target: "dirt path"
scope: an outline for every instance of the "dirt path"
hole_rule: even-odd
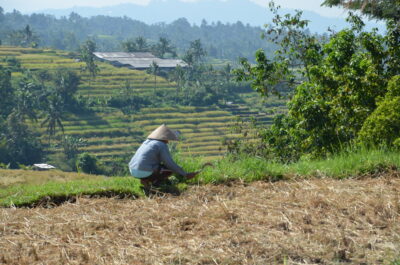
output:
[[[67,203],[52,209],[37,208],[33,209],[0,209],[0,264],[283,264],[329,264],[336,263],[373,264],[385,264],[400,256],[400,178],[389,176],[375,179],[337,181],[328,179],[291,182],[263,183],[259,182],[248,185],[237,183],[230,186],[210,186],[194,187],[179,197],[170,196],[137,200],[97,199],[80,199],[74,204]]]

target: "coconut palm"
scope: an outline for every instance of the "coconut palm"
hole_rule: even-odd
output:
[[[63,106],[63,102],[61,98],[59,96],[55,95],[51,95],[48,99],[48,103],[46,108],[43,113],[44,115],[44,119],[41,124],[42,128],[45,124],[47,128],[47,132],[49,136],[49,143],[51,138],[51,137],[55,135],[57,128],[57,127],[61,129],[64,134],[64,128],[62,122]]]
[[[154,91],[156,91],[157,83],[157,75],[159,72],[159,66],[154,60],[150,66],[147,71],[148,73],[153,75],[154,77]]]

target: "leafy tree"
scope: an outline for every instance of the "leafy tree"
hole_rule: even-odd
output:
[[[127,40],[127,41],[121,43],[122,48],[124,52],[136,52],[138,48],[137,47],[135,41],[131,40]]]
[[[157,76],[159,73],[160,69],[158,64],[157,63],[153,61],[151,65],[150,66],[147,71],[148,73],[153,75],[154,77],[154,91],[156,91],[157,85]]]
[[[140,36],[136,38],[135,41],[138,53],[139,52],[147,52],[149,50],[149,46],[145,38],[141,36]]]
[[[64,153],[68,160],[69,159],[76,158],[76,157],[79,153],[79,149],[82,147],[86,146],[87,142],[83,138],[79,138],[72,136],[67,136],[69,135],[65,136],[64,136],[61,141],[61,145],[63,149]]]
[[[30,120],[37,121],[37,115],[36,111],[38,110],[39,104],[38,97],[38,93],[42,87],[34,82],[28,74],[21,79],[17,88],[15,91],[15,96],[13,112],[17,118],[23,121],[25,118],[29,118]]]
[[[73,98],[78,88],[78,86],[80,82],[80,78],[75,72],[68,70],[57,70],[54,75],[53,78],[56,92],[62,99],[64,103],[68,105],[72,105],[74,101],[74,99]]]
[[[13,57],[7,57],[2,60],[7,64],[7,67],[10,71],[15,72],[22,72],[23,70],[22,66],[21,68],[21,63],[17,58]]]
[[[86,66],[84,70],[88,70],[93,79],[94,79],[99,71],[99,69],[95,61],[95,57],[94,53],[96,50],[96,43],[91,40],[87,40],[80,48],[80,55],[81,59],[85,62]]]
[[[32,164],[38,162],[42,159],[43,154],[43,150],[40,142],[36,136],[29,130],[28,126],[22,121],[13,113],[8,116],[6,123],[6,129],[2,135],[0,135],[0,152],[7,152],[1,156],[5,160],[0,161],[7,164],[10,163],[12,168],[16,168],[19,163],[27,165]]]
[[[201,64],[204,62],[204,57],[206,56],[206,52],[202,46],[201,42],[198,38],[197,40],[191,42],[189,48],[185,53],[183,57],[183,61],[188,64],[187,71],[187,75],[188,79],[192,79],[193,78],[193,74],[199,70],[201,70],[202,66]]]
[[[64,128],[62,123],[64,108],[63,102],[61,97],[58,95],[54,93],[47,98],[47,102],[46,107],[43,112],[43,118],[44,118],[41,124],[42,127],[46,125],[47,129],[47,132],[49,136],[49,142],[51,137],[55,135],[58,126],[64,133]]]
[[[122,48],[119,40],[123,40],[128,36],[141,36],[149,43],[157,43],[160,36],[167,36],[176,46],[176,53],[181,54],[188,49],[188,40],[201,39],[204,48],[211,57],[236,60],[238,56],[247,58],[253,61],[254,51],[262,46],[267,54],[273,54],[274,46],[258,38],[262,31],[261,27],[255,27],[239,23],[212,23],[204,24],[200,27],[196,25],[192,25],[185,19],[178,19],[168,24],[160,23],[149,25],[133,19],[125,17],[94,16],[90,18],[86,18],[73,13],[66,17],[57,18],[53,16],[42,14],[32,14],[26,15],[16,11],[4,13],[4,18],[0,23],[0,38],[6,45],[19,45],[23,37],[21,32],[17,33],[17,40],[14,44],[8,35],[13,31],[21,31],[27,24],[39,38],[41,46],[73,51],[79,49],[80,45],[90,36],[103,51],[115,51]],[[141,51],[139,44],[138,51]],[[152,50],[148,46],[147,50]]]
[[[12,31],[9,35],[10,43],[13,45],[25,47],[29,47],[36,48],[38,45],[39,40],[38,36],[34,33],[29,25],[26,25],[24,29],[16,31]]]
[[[14,100],[14,92],[13,88],[11,84],[11,73],[9,70],[5,69],[1,66],[0,67],[0,116],[4,118],[8,116],[11,112]]]
[[[289,113],[285,116],[275,119],[273,126],[261,134],[266,145],[267,154],[277,156],[281,159],[288,160],[297,159],[303,155],[314,157],[319,157],[338,150],[343,146],[356,140],[366,121],[377,108],[379,100],[386,95],[389,80],[397,70],[397,66],[392,63],[392,55],[399,47],[399,43],[393,42],[390,30],[387,36],[380,36],[376,31],[368,32],[362,31],[363,23],[357,16],[349,15],[349,21],[352,27],[333,34],[327,43],[319,43],[315,37],[301,31],[308,22],[301,20],[301,14],[279,16],[275,11],[274,26],[268,29],[266,33],[284,34],[276,37],[276,41],[282,43],[275,58],[268,59],[262,50],[256,51],[256,65],[249,64],[246,60],[242,60],[242,68],[237,71],[238,79],[250,81],[254,89],[262,95],[266,95],[282,82],[289,84],[297,85],[293,96],[288,105]],[[394,102],[385,104],[393,107]],[[274,4],[270,5],[274,12]],[[393,121],[397,120],[394,115]]]
[[[78,171],[78,172],[82,172],[90,174],[96,174],[100,173],[99,170],[97,163],[97,159],[96,157],[91,155],[88,153],[83,153],[79,155],[76,162],[76,167]]]
[[[382,101],[378,102],[378,106],[374,112],[366,119],[359,133],[358,140],[361,144],[368,146],[376,146],[381,145],[392,146],[396,140],[399,141],[400,137],[400,75],[392,78],[388,85],[388,91]]]
[[[159,42],[153,46],[153,51],[155,55],[161,58],[164,58],[165,55],[169,53],[170,55],[171,53],[172,57],[176,57],[176,54],[175,47],[171,45],[171,41],[163,37],[159,37]]]
[[[198,40],[193,41],[190,43],[190,47],[188,51],[189,54],[190,52],[193,56],[193,59],[195,63],[198,63],[202,61],[207,54],[207,53],[203,47],[203,46],[200,39],[196,39]]]
[[[125,52],[145,52],[149,51],[149,46],[146,39],[144,37],[140,36],[133,40],[131,39],[126,40],[128,41],[122,42],[122,47]]]
[[[121,90],[115,95],[112,96],[108,101],[108,105],[111,107],[119,108],[123,113],[123,114],[127,115],[132,114],[138,111],[144,106],[150,104],[150,101],[145,97],[138,95],[135,93],[133,93],[133,90],[129,81],[127,80],[125,84],[125,88]]]
[[[352,10],[359,10],[363,13],[373,18],[382,19],[392,19],[396,21],[400,21],[400,2],[397,0],[325,0],[322,5],[331,6],[340,6]]]

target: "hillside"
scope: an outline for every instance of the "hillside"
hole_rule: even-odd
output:
[[[223,137],[233,137],[230,131],[230,126],[236,116],[248,117],[254,115],[267,124],[272,120],[273,113],[260,113],[260,109],[254,109],[255,105],[263,106],[256,93],[249,91],[238,95],[237,102],[226,106],[190,107],[170,106],[146,107],[131,115],[125,115],[119,109],[107,107],[105,103],[111,96],[119,93],[126,88],[128,82],[131,93],[139,95],[151,95],[160,91],[172,93],[176,90],[175,84],[169,82],[163,78],[157,76],[157,85],[154,84],[154,77],[145,72],[116,67],[99,61],[100,73],[93,81],[86,73],[79,71],[84,64],[70,57],[67,52],[45,49],[33,49],[1,46],[0,54],[3,58],[14,57],[20,61],[23,67],[36,71],[41,69],[52,70],[59,68],[67,68],[79,72],[82,78],[78,94],[89,102],[93,103],[92,112],[87,113],[65,115],[63,122],[66,135],[71,135],[86,138],[88,145],[82,150],[91,152],[104,160],[114,157],[125,157],[131,155],[148,133],[164,122],[173,129],[181,130],[183,140],[178,146],[183,155],[201,155],[210,158],[222,155],[225,151],[221,144]],[[284,109],[284,100],[271,99],[270,102],[276,112]],[[17,76],[21,73],[13,73],[13,76]],[[43,132],[46,128],[37,128]]]
[[[328,179],[317,179],[270,183],[260,182],[244,185],[237,181],[228,185],[194,186],[180,196],[163,195],[138,200],[124,199],[97,199],[79,198],[75,204],[67,203],[53,209],[35,208],[0,208],[0,264],[53,264],[57,263],[78,264],[389,264],[400,255],[399,221],[400,209],[398,194],[400,187],[400,180],[398,175],[392,173],[376,178],[338,180]]]

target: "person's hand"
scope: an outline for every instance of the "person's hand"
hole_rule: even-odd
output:
[[[186,177],[187,179],[191,179],[195,177],[198,173],[196,172],[189,172],[191,173],[187,173]]]

